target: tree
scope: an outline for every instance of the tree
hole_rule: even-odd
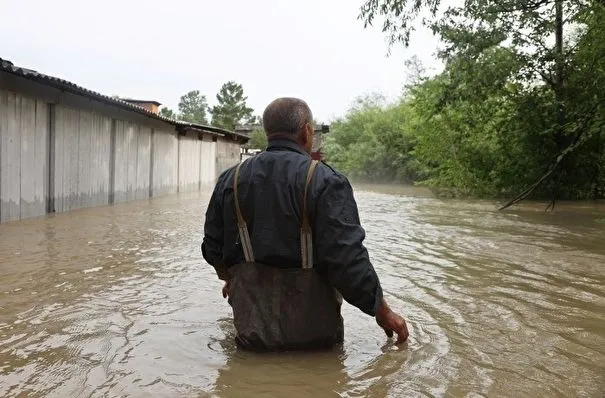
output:
[[[375,182],[377,181],[410,183],[424,178],[424,172],[422,168],[413,156],[413,149],[415,145],[414,126],[417,121],[410,104],[404,103],[384,104],[384,99],[376,95],[358,98],[345,116],[331,124],[331,132],[326,136],[324,149],[327,159],[339,169],[356,179]]]
[[[208,124],[207,117],[207,111],[208,107],[205,95],[201,95],[199,90],[193,90],[180,97],[180,101],[178,105],[179,113],[179,118],[184,121],[201,124]]]
[[[175,112],[171,109],[166,107],[162,107],[160,110],[159,114],[164,117],[172,119],[175,119],[176,117],[176,116]]]
[[[439,55],[446,65],[445,71],[436,80],[416,91],[417,101],[415,107],[435,129],[422,131],[417,152],[427,159],[433,159],[434,183],[454,185],[469,192],[510,192],[510,187],[529,186],[511,204],[537,191],[541,196],[548,194],[552,199],[584,197],[591,178],[593,186],[602,180],[602,144],[598,141],[604,120],[602,107],[597,104],[603,90],[598,90],[598,83],[603,81],[605,69],[601,68],[605,35],[601,25],[605,11],[602,0],[466,0],[463,5],[442,7],[441,0],[367,0],[361,8],[360,17],[368,27],[378,16],[384,19],[382,30],[388,34],[390,46],[399,42],[409,45],[413,24],[422,12],[428,11],[429,17],[422,19],[445,44]],[[593,162],[579,168],[596,170],[590,176],[577,174],[580,160]],[[436,146],[440,141],[450,157],[440,156]]]
[[[253,130],[250,134],[250,139],[247,145],[248,149],[256,149],[265,150],[267,146],[268,142],[266,134],[263,129],[258,128]]]
[[[250,116],[245,122],[244,120],[244,124],[249,125],[255,126],[256,125],[261,125],[262,127],[262,117],[257,115],[258,116]]]
[[[404,87],[403,94],[405,95],[408,93],[409,89],[422,83],[427,77],[427,70],[418,56],[414,55],[411,58],[407,59],[404,63],[406,70],[406,83]]]
[[[227,129],[234,129],[236,125],[246,122],[251,121],[253,109],[246,106],[246,102],[247,98],[244,94],[242,85],[238,84],[233,81],[229,81],[222,86],[216,97],[218,104],[211,109],[212,117],[212,125]]]

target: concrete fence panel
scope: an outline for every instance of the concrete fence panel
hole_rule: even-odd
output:
[[[176,132],[162,131],[156,130],[153,135],[154,140],[153,145],[153,169],[152,194],[154,197],[168,194],[176,193],[177,188],[178,168],[178,141]]]
[[[110,176],[109,171],[111,124],[111,119],[91,112],[73,109],[57,105],[54,109],[54,123],[53,127],[54,143],[51,147],[53,163],[52,168],[54,211],[61,212],[108,203],[109,198]]]

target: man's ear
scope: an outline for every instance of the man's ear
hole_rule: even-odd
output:
[[[313,125],[312,127],[311,123],[307,123],[306,125],[307,135],[307,140],[311,142],[312,142],[314,133]]]
[[[302,130],[300,136],[301,143],[306,146],[309,140],[309,125],[307,124],[306,123]]]

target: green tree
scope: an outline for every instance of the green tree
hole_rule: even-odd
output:
[[[160,110],[159,114],[164,117],[172,119],[175,119],[176,117],[176,116],[175,112],[171,109],[166,107],[162,107]]]
[[[454,188],[462,193],[481,195],[512,195],[513,190],[528,187],[514,200],[520,200],[533,193],[554,198],[572,198],[595,197],[602,191],[603,149],[601,134],[604,119],[601,101],[604,72],[603,64],[605,33],[603,27],[603,1],[585,0],[467,0],[461,5],[446,6],[439,0],[369,0],[362,6],[360,17],[368,27],[378,17],[384,18],[383,31],[387,33],[391,45],[399,42],[409,45],[413,23],[424,10],[431,16],[423,20],[446,44],[438,56],[445,62],[445,72],[425,83],[421,82],[411,94],[413,107],[424,122],[418,126],[418,144],[414,152],[431,169],[429,182],[437,186]]]
[[[250,134],[250,139],[247,145],[247,148],[252,149],[256,149],[265,150],[268,142],[267,137],[265,132],[262,128],[258,128],[253,130]]]
[[[193,123],[204,124],[208,124],[207,115],[207,111],[208,107],[205,95],[201,95],[199,90],[193,90],[180,97],[180,101],[178,105],[180,119],[186,121]]]
[[[238,84],[233,81],[229,81],[222,86],[219,92],[216,96],[217,101],[217,105],[213,107],[211,111],[212,115],[212,125],[227,129],[234,129],[236,125],[246,122],[252,121],[253,117],[253,109],[246,105],[247,98],[244,94],[242,85]]]
[[[326,136],[324,148],[327,160],[352,178],[365,181],[397,182],[410,183],[424,179],[424,169],[413,156],[413,149],[415,145],[414,128],[417,119],[410,105],[404,102],[387,105],[383,105],[383,98],[374,95],[359,98],[343,118],[337,120],[331,124],[331,132]]]

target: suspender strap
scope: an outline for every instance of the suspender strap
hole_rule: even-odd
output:
[[[311,164],[308,170],[304,189],[302,217],[301,236],[301,246],[302,268],[305,269],[309,269],[313,267],[313,256],[312,233],[308,215],[307,205],[308,189],[318,162],[317,160],[312,160]]]
[[[254,262],[254,256],[253,252],[250,238],[249,233],[247,228],[247,224],[241,212],[238,195],[238,184],[239,180],[240,168],[243,162],[238,164],[235,170],[235,174],[233,180],[234,201],[237,218],[239,235],[243,250],[246,262]]]
[[[312,234],[311,228],[308,216],[307,204],[308,198],[308,190],[315,170],[319,162],[313,159],[308,170],[304,189],[301,234],[301,256],[303,269],[309,269],[313,267],[313,257]],[[242,214],[239,202],[238,191],[238,187],[240,168],[243,162],[237,165],[233,181],[234,201],[237,218],[239,235],[243,250],[246,262],[254,262],[254,256],[250,238],[246,222]]]

